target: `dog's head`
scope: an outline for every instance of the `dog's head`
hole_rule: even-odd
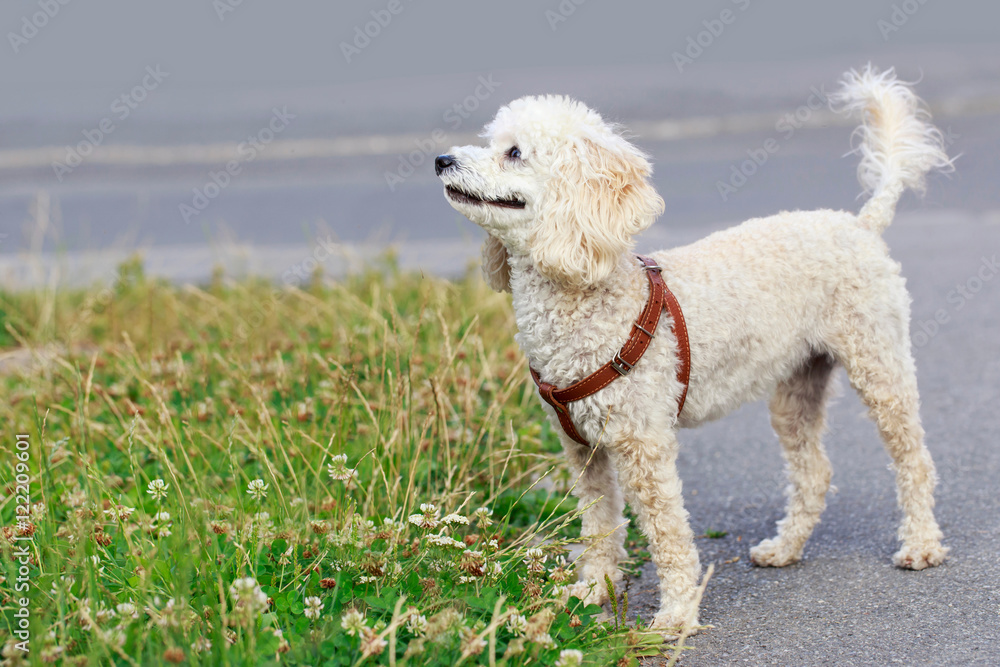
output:
[[[561,96],[523,97],[500,109],[482,135],[490,141],[487,147],[472,146],[458,147],[436,159],[436,171],[444,183],[446,198],[455,208],[490,234],[483,248],[485,277],[493,289],[509,291],[508,254],[528,256],[542,275],[568,288],[588,287],[608,277],[622,254],[631,248],[632,236],[648,227],[663,212],[664,202],[648,182],[652,169],[646,156],[583,104]]]

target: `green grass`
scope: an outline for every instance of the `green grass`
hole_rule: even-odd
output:
[[[30,665],[54,660],[73,665],[355,665],[556,664],[564,650],[580,650],[587,665],[632,664],[637,656],[659,654],[661,638],[620,622],[598,622],[600,608],[565,599],[564,585],[575,578],[562,546],[580,530],[575,504],[564,491],[573,485],[513,339],[514,324],[507,299],[488,290],[478,277],[456,282],[399,273],[390,265],[336,284],[279,289],[264,281],[227,282],[220,276],[202,288],[173,286],[145,278],[139,260],[121,266],[113,287],[77,291],[0,293],[0,347],[56,351],[29,370],[0,377],[5,399],[0,407],[9,462],[1,467],[2,577],[4,656],[17,658],[18,598],[29,596]],[[14,432],[29,435],[30,518],[18,520]],[[18,592],[17,548],[26,543],[30,548],[28,593]]]

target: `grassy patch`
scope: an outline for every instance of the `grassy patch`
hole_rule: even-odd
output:
[[[556,478],[555,489],[572,485],[512,337],[514,326],[508,302],[475,279],[452,282],[380,269],[338,284],[279,289],[267,282],[215,280],[203,288],[174,286],[146,279],[138,261],[123,265],[112,287],[66,292],[0,293],[0,346],[56,350],[32,369],[0,378],[9,463],[0,468],[3,489],[0,582],[4,616],[4,656],[17,660],[18,599],[28,597],[31,659],[86,665],[339,665],[572,664],[579,650],[586,665],[609,665],[660,652],[659,636],[595,618],[601,609],[566,598],[565,587],[575,576],[563,558],[565,541],[579,534],[576,505],[563,494],[531,486],[540,478]],[[17,478],[14,432],[26,435],[24,478]],[[29,504],[17,498],[22,480],[30,492]]]

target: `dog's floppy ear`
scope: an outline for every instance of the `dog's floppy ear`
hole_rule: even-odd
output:
[[[510,292],[510,269],[507,250],[500,240],[490,233],[482,246],[482,271],[487,284],[494,290],[498,292]]]
[[[647,181],[652,169],[645,155],[617,134],[610,133],[598,138],[575,138],[563,145],[554,157],[552,172],[530,245],[533,262],[541,273],[549,279],[570,287],[584,287],[595,284],[610,275],[622,253],[631,247],[633,235],[647,228],[664,209],[664,202]]]

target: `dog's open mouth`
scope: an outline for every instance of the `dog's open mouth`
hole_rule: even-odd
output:
[[[499,198],[495,199],[484,199],[468,193],[450,185],[446,187],[446,191],[449,198],[456,202],[477,205],[489,205],[517,209],[523,209],[526,204],[524,201],[516,198],[503,199]]]

